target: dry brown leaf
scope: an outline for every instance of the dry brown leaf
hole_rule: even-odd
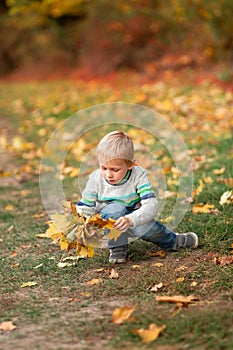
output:
[[[144,329],[142,328],[137,330],[133,330],[133,333],[138,334],[141,338],[144,343],[150,343],[158,338],[159,334],[166,328],[166,325],[158,326],[155,324],[150,324],[148,329]]]
[[[221,257],[215,257],[214,260],[215,264],[218,265],[223,266],[228,265],[233,263],[233,256],[223,256]]]
[[[119,276],[118,272],[114,269],[112,268],[110,272],[109,278],[112,279],[118,279],[119,277]]]
[[[15,329],[16,328],[17,328],[13,323],[12,321],[4,321],[6,322],[2,322],[0,325],[0,330],[9,331],[11,331]]]
[[[121,308],[115,308],[112,315],[112,322],[115,324],[121,324],[127,321],[129,321],[131,320],[131,316],[134,311],[135,311],[135,307],[132,307],[124,306]]]
[[[183,265],[179,267],[175,269],[175,270],[179,272],[182,271],[186,270],[189,268],[187,266]]]

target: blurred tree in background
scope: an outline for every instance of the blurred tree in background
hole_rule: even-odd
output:
[[[172,53],[177,55],[191,52],[203,57],[217,61],[231,62],[233,57],[233,2],[229,0],[165,0],[116,0],[112,1],[106,0],[0,0],[0,75],[7,74],[18,68],[23,69],[40,65],[49,70],[64,69],[69,66],[78,69],[83,66],[96,73],[102,74],[119,69],[128,69],[141,70],[144,63],[156,62],[165,54]]]

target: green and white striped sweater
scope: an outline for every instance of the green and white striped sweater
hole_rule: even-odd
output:
[[[133,228],[149,222],[156,216],[158,209],[158,202],[147,175],[146,171],[138,166],[136,166],[127,172],[126,176],[116,185],[109,184],[102,176],[100,169],[98,169],[91,173],[85,188],[82,194],[81,200],[77,203],[76,208],[79,213],[83,212],[87,215],[98,213],[109,203],[116,202],[123,204],[130,213],[130,214],[125,215],[131,219],[133,223]]]

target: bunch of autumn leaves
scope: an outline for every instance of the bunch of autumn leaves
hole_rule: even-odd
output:
[[[98,213],[89,217],[85,217],[84,214],[80,215],[77,213],[75,205],[70,201],[63,202],[64,214],[57,213],[51,216],[51,220],[47,222],[49,226],[45,233],[37,236],[51,238],[54,243],[60,243],[60,249],[68,251],[75,249],[77,256],[81,258],[90,257],[94,256],[94,248],[103,246],[105,240],[112,239],[116,240],[121,235],[121,231],[114,228],[115,219],[104,220]]]

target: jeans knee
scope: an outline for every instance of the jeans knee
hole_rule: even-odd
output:
[[[111,218],[116,220],[117,219],[120,217],[125,215],[126,213],[126,209],[124,205],[120,203],[115,202],[107,205],[103,208],[101,212],[101,216],[105,219]]]

